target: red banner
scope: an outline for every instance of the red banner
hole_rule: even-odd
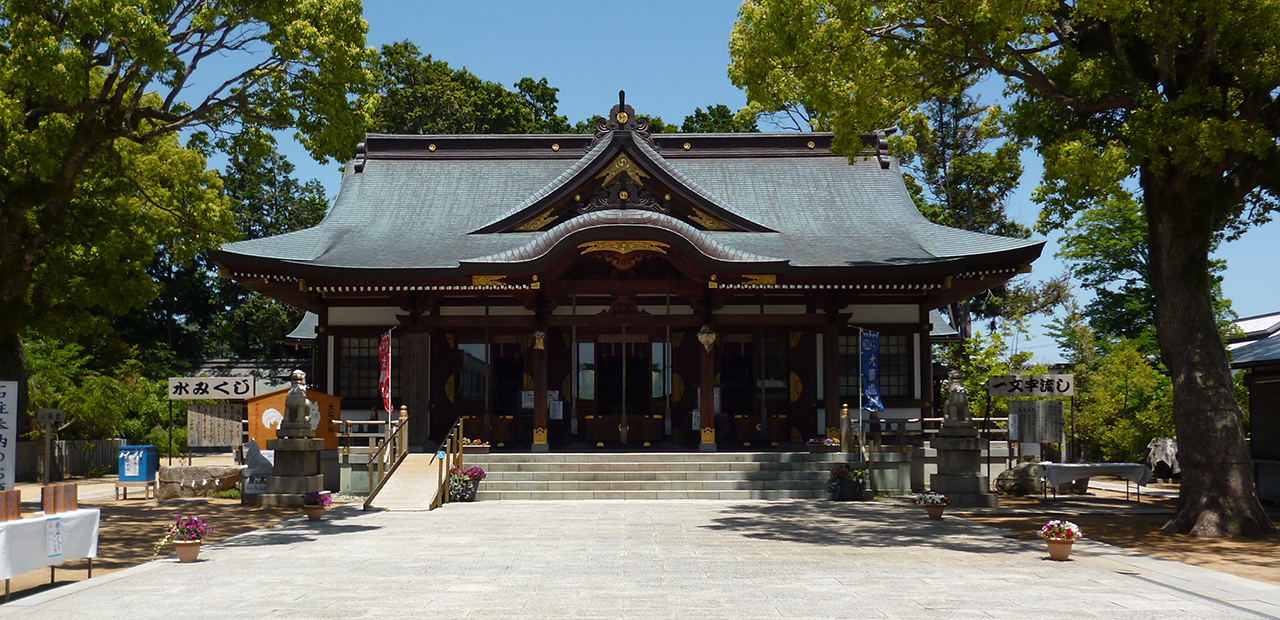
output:
[[[378,353],[380,368],[379,388],[385,410],[390,414],[392,411],[391,388],[391,332],[390,330],[381,336]]]

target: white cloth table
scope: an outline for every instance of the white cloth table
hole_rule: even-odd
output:
[[[1151,477],[1151,469],[1145,465],[1137,463],[1056,463],[1045,461],[1038,464],[1037,472],[1039,477],[1046,480],[1055,488],[1062,484],[1079,479],[1107,475],[1120,477],[1133,482],[1140,486],[1146,485]]]
[[[10,579],[15,575],[47,567],[60,565],[64,560],[96,557],[98,544],[100,509],[79,509],[74,511],[0,523],[0,579]]]

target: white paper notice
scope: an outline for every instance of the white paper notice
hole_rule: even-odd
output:
[[[46,522],[46,547],[49,558],[61,557],[63,552],[63,543],[61,525],[61,520],[58,518],[49,518]]]

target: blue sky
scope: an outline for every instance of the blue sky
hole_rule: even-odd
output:
[[[738,0],[663,0],[616,3],[563,0],[440,2],[365,0],[365,19],[369,23],[368,44],[374,46],[409,39],[425,52],[456,67],[465,67],[481,78],[510,86],[522,77],[545,78],[559,90],[560,110],[572,123],[595,114],[605,114],[617,100],[617,90],[627,90],[627,101],[641,114],[661,116],[665,121],[678,123],[696,107],[722,103],[736,110],[745,104],[745,95],[727,79],[728,39],[737,15]],[[1224,246],[1217,255],[1228,263],[1223,289],[1241,317],[1280,311],[1280,286],[1273,285],[1273,267],[1280,263],[1280,223],[1272,223],[1247,232],[1242,239]],[[316,164],[299,145],[287,141],[280,146],[303,178],[319,178],[333,198],[341,178],[338,166]],[[1026,174],[1008,209],[1021,223],[1034,223],[1039,209],[1029,199],[1041,172],[1033,154],[1023,154]],[[1033,277],[1051,277],[1064,272],[1064,265],[1052,257],[1057,245],[1051,237],[1042,258],[1035,263]],[[1054,342],[1040,335],[1018,346],[1035,354],[1036,361],[1060,361]],[[1036,321],[1032,332],[1039,332],[1041,321]]]

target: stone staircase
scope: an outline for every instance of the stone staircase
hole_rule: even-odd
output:
[[[465,455],[465,466],[478,465],[487,471],[487,479],[480,485],[477,500],[684,499],[777,499],[825,497],[828,472],[836,463],[852,461],[857,455],[793,453],[574,453]]]

